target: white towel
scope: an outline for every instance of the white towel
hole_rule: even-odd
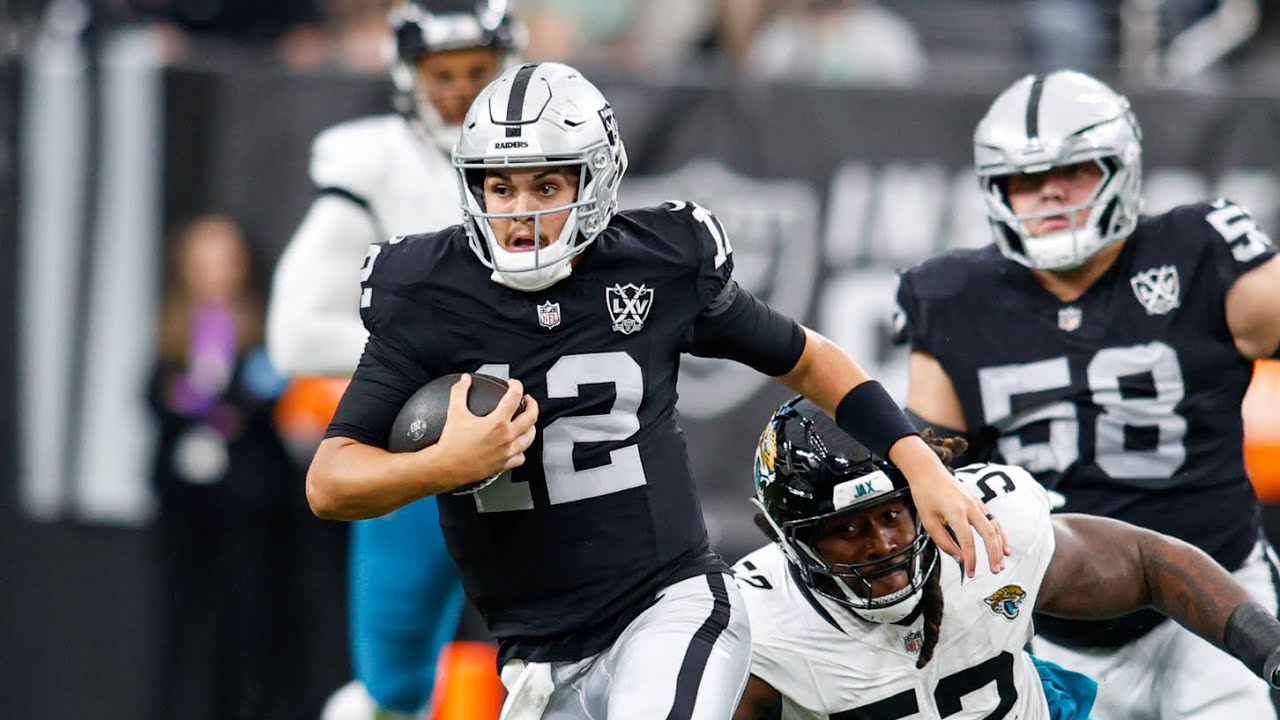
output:
[[[500,677],[508,692],[499,720],[536,720],[540,719],[554,689],[550,663],[527,663],[521,660],[511,660],[504,664]]]

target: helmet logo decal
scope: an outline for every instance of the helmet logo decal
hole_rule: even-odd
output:
[[[653,303],[654,291],[643,284],[638,286],[629,283],[626,285],[616,284],[612,287],[606,289],[606,303],[612,322],[612,330],[628,335],[641,330]]]
[[[776,438],[776,429],[772,422],[765,430],[760,439],[758,452],[760,460],[764,470],[771,475],[775,472],[777,447]]]
[[[1168,265],[1137,272],[1130,280],[1135,296],[1149,315],[1163,315],[1180,306],[1180,284],[1176,266]]]
[[[1025,592],[1020,586],[1011,584],[1001,588],[983,600],[993,612],[1002,615],[1008,619],[1013,619],[1017,617],[1020,611],[1020,607],[1026,596]]]
[[[552,329],[558,326],[561,321],[561,316],[560,303],[548,301],[537,306],[537,313],[539,322],[544,328]]]
[[[607,104],[598,111],[599,115],[604,127],[608,143],[611,148],[616,148],[618,144],[619,133],[618,132],[616,119],[612,107]]]

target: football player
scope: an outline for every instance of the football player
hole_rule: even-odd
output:
[[[1141,216],[1141,146],[1140,129],[1126,99],[1091,76],[1064,71],[1021,78],[996,98],[974,133],[976,171],[996,242],[982,249],[950,252],[902,273],[896,326],[901,341],[910,343],[908,409],[941,432],[965,432],[978,450],[1031,471],[1045,486],[1065,497],[1065,511],[1112,517],[1190,542],[1217,560],[1266,608],[1277,610],[1274,553],[1260,535],[1259,509],[1242,462],[1241,404],[1255,359],[1275,355],[1280,341],[1280,264],[1273,245],[1241,207],[1224,200],[1179,207],[1157,216]],[[1036,654],[1099,679],[1098,717],[1221,718],[1230,706],[1241,717],[1274,717],[1268,686],[1240,670],[1233,659],[1157,613],[1145,610],[1109,621],[1079,621],[1047,616],[1037,622]]]
[[[414,0],[403,3],[389,16],[395,44],[393,74],[407,112],[356,119],[325,130],[314,141],[310,172],[318,193],[277,264],[268,316],[268,348],[275,364],[291,375],[347,377],[354,371],[367,337],[359,316],[360,265],[369,246],[394,234],[443,228],[457,222],[459,215],[449,154],[458,136],[461,120],[477,93],[509,64],[518,50],[515,24],[504,0]],[[330,720],[369,720],[375,703],[386,711],[409,714],[425,706],[431,697],[440,649],[454,637],[463,602],[462,587],[439,532],[435,500],[425,499],[387,517],[355,524],[350,534],[349,563],[350,644],[356,679],[332,698],[323,715]]]
[[[1003,566],[1004,539],[978,500],[962,492],[880,385],[834,344],[761,303],[732,281],[732,245],[715,215],[687,201],[619,213],[616,195],[628,161],[614,112],[602,94],[575,69],[550,62],[509,69],[479,95],[466,117],[454,156],[465,221],[438,233],[404,237],[370,248],[361,308],[371,339],[308,473],[307,490],[312,509],[323,518],[355,519],[381,515],[427,495],[438,495],[441,525],[470,597],[499,641],[509,717],[729,718],[746,680],[750,649],[748,624],[726,564],[711,551],[676,413],[677,372],[681,353],[736,359],[814,399],[856,437],[894,459],[914,485],[926,529],[943,534],[941,547],[972,569],[977,561],[971,525],[983,534],[991,567]],[[389,454],[384,449],[392,422],[407,398],[428,381],[455,371],[511,377],[509,392],[489,416],[472,416],[465,404],[470,375],[454,386],[440,442],[415,453]],[[493,477],[494,481],[476,492],[454,494],[453,489]],[[960,542],[944,535],[949,523]]]
[[[755,463],[756,499],[766,531],[775,541],[745,557],[733,568],[750,616],[753,639],[751,677],[735,720],[763,718],[782,701],[782,718],[952,718],[1087,719],[1096,685],[1086,677],[1034,659],[1023,650],[1032,635],[1032,612],[1069,617],[1107,617],[1149,606],[1180,623],[1202,643],[1223,648],[1274,684],[1280,659],[1280,620],[1205,553],[1182,541],[1115,520],[1080,514],[1050,515],[1049,495],[1026,471],[1015,466],[978,463],[961,468],[955,476],[968,491],[984,499],[1005,530],[1013,552],[1003,573],[964,578],[954,563],[940,562],[931,540],[919,529],[911,492],[897,468],[870,455],[809,401],[796,397],[772,416],[759,441]],[[1219,705],[1220,717],[1252,717],[1248,696]],[[935,445],[945,463],[962,440],[954,438]],[[1234,674],[1250,675],[1240,663],[1224,653]]]

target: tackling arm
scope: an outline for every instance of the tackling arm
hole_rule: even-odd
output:
[[[347,375],[354,371],[368,336],[359,316],[360,274],[361,263],[370,245],[378,241],[375,226],[368,211],[345,197],[323,194],[314,200],[302,222],[278,261],[274,275],[267,320],[267,340],[270,357],[277,368],[289,375]]]
[[[1233,577],[1204,552],[1183,541],[1108,518],[1071,514],[1053,516],[1056,550],[1043,581],[1036,610],[1055,616],[1079,618],[1107,618],[1150,606],[1239,659],[1269,681],[1280,652],[1280,621],[1259,606]]]

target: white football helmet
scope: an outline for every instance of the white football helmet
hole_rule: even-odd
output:
[[[391,73],[402,110],[414,116],[424,134],[447,153],[456,142],[460,128],[455,124],[447,124],[420,86],[419,77],[416,67],[418,60],[427,54],[475,48],[494,48],[504,54],[504,68],[516,62],[523,42],[523,30],[513,17],[509,0],[406,0],[391,11],[388,18],[394,38],[395,52],[391,68]]]
[[[452,160],[458,174],[465,228],[475,255],[493,271],[492,280],[517,290],[538,291],[559,281],[571,274],[571,259],[588,247],[605,228],[617,210],[617,190],[627,167],[627,157],[611,106],[597,88],[573,68],[557,63],[532,63],[507,70],[479,94],[467,114]],[[486,169],[573,167],[579,178],[576,199],[572,204],[538,211],[505,214],[486,212],[483,186]],[[560,236],[545,247],[526,252],[507,252],[500,246],[489,223],[490,218],[534,217],[534,237],[540,237],[540,217],[571,210]]]
[[[1058,71],[1044,75],[1026,75],[999,95],[979,123],[974,134],[975,169],[996,243],[1003,255],[1031,269],[1062,270],[1078,267],[1101,249],[1127,237],[1134,230],[1141,208],[1141,132],[1127,99],[1093,77],[1074,71]],[[1011,174],[1034,173],[1088,161],[1097,162],[1104,175],[1090,198],[1081,205],[1033,215],[1017,215],[1007,202],[1004,180]],[[1073,213],[1084,208],[1092,209],[1083,225],[1032,237],[1026,230],[1025,221],[1053,215]]]

